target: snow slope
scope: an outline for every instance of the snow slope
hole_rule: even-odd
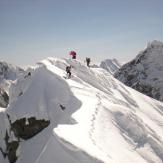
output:
[[[110,73],[113,74],[120,69],[121,65],[116,59],[107,59],[105,60],[100,63],[100,67],[106,70]]]
[[[163,42],[157,41],[156,40],[148,44],[147,48],[139,53],[137,57],[130,62],[122,66],[114,76],[125,84],[149,96],[158,100],[163,101]]]
[[[6,121],[5,113],[9,114],[11,123],[23,117],[35,117],[38,119],[45,119],[50,120],[50,125],[41,132],[32,138],[25,141],[21,141],[16,153],[18,157],[16,163],[92,163],[129,163],[133,162],[148,163],[162,163],[163,159],[163,103],[156,101],[126,86],[114,78],[111,74],[100,68],[89,68],[84,65],[80,61],[65,59],[48,58],[36,64],[38,65],[31,70],[31,76],[17,80],[10,88],[11,99],[9,107],[5,110],[2,109],[0,113],[0,122]],[[65,68],[68,64],[73,66],[71,79],[65,79]],[[3,158],[0,151],[0,161],[3,163],[8,163],[7,159]],[[5,127],[0,123],[2,126],[0,133],[4,135]],[[5,148],[2,139],[0,144],[1,148]],[[5,124],[7,129],[8,124]],[[19,97],[20,91],[22,93]]]

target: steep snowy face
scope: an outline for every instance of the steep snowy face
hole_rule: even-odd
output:
[[[130,62],[121,67],[115,75],[115,77],[121,81],[125,84],[139,91],[140,92],[158,100],[163,101],[163,43],[158,41],[154,41],[150,43],[149,43],[146,49],[141,52],[140,53],[137,57]]]
[[[126,86],[114,78],[111,74],[100,68],[89,68],[79,61],[67,59],[48,58],[39,62],[36,67],[30,69],[30,75],[22,76],[11,85],[10,90],[10,106],[6,109],[0,108],[0,162],[5,163],[83,163],[129,163],[133,162],[148,163],[162,163],[163,159],[163,104],[140,93]],[[67,65],[72,65],[72,77],[67,80],[65,69]]]
[[[100,63],[100,67],[106,70],[110,73],[113,74],[120,69],[121,65],[116,59],[107,59],[105,60]]]

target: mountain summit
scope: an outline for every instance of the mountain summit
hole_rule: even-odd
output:
[[[87,67],[81,62],[77,60],[50,58],[41,61],[34,67],[30,68],[30,74],[21,76],[12,83],[9,90],[10,102],[8,108],[0,108],[0,163],[91,163],[129,163],[133,162],[148,163],[162,163],[163,159],[163,104],[128,87],[113,77],[111,74],[100,68],[91,68]],[[72,77],[69,79],[65,79],[65,69],[67,65],[72,65]]]
[[[122,66],[114,76],[125,84],[149,96],[158,100],[163,101],[163,43],[156,40],[150,43],[149,43],[146,49],[139,53],[137,57],[130,62]]]

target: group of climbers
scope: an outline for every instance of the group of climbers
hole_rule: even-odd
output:
[[[66,67],[67,77],[68,79],[71,78],[71,72],[72,66],[71,65]],[[77,54],[76,53],[75,51],[70,51],[69,55],[73,58],[71,59],[76,59]],[[87,67],[91,67],[90,66],[91,59],[87,57],[86,56],[86,61],[85,59],[87,66]]]

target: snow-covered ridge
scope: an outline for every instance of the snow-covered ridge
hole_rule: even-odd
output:
[[[118,70],[121,66],[121,64],[115,59],[107,59],[105,60],[100,63],[100,67],[106,70],[110,73],[113,74],[117,71],[118,71]]]
[[[146,49],[139,53],[137,57],[130,62],[121,67],[117,73],[116,72],[115,77],[127,85],[145,94],[158,100],[163,101],[163,43],[159,41],[154,41],[150,43],[149,43]]]
[[[19,78],[11,87],[10,93],[13,94],[16,92],[16,96],[11,102],[9,108],[0,110],[0,132],[1,136],[0,143],[0,147],[5,151],[5,146],[4,137],[7,129],[8,132],[10,123],[14,123],[17,119],[26,118],[26,123],[28,126],[30,117],[34,117],[38,120],[43,119],[50,121],[50,125],[40,133],[25,141],[21,140],[16,151],[17,158],[16,163],[54,163],[117,163],[129,163],[134,162],[149,163],[153,162],[162,163],[163,159],[163,121],[162,117],[163,113],[163,104],[144,95],[126,86],[114,78],[111,74],[100,68],[88,68],[81,62],[77,60],[48,58],[36,64],[36,67],[31,69],[31,75],[23,78]],[[66,76],[65,69],[67,65],[72,65],[72,79],[67,79],[63,78]],[[13,132],[9,132],[10,142],[17,139]],[[0,162],[4,163],[8,163],[7,157],[4,159],[0,151]],[[9,115],[10,121],[6,120]]]

